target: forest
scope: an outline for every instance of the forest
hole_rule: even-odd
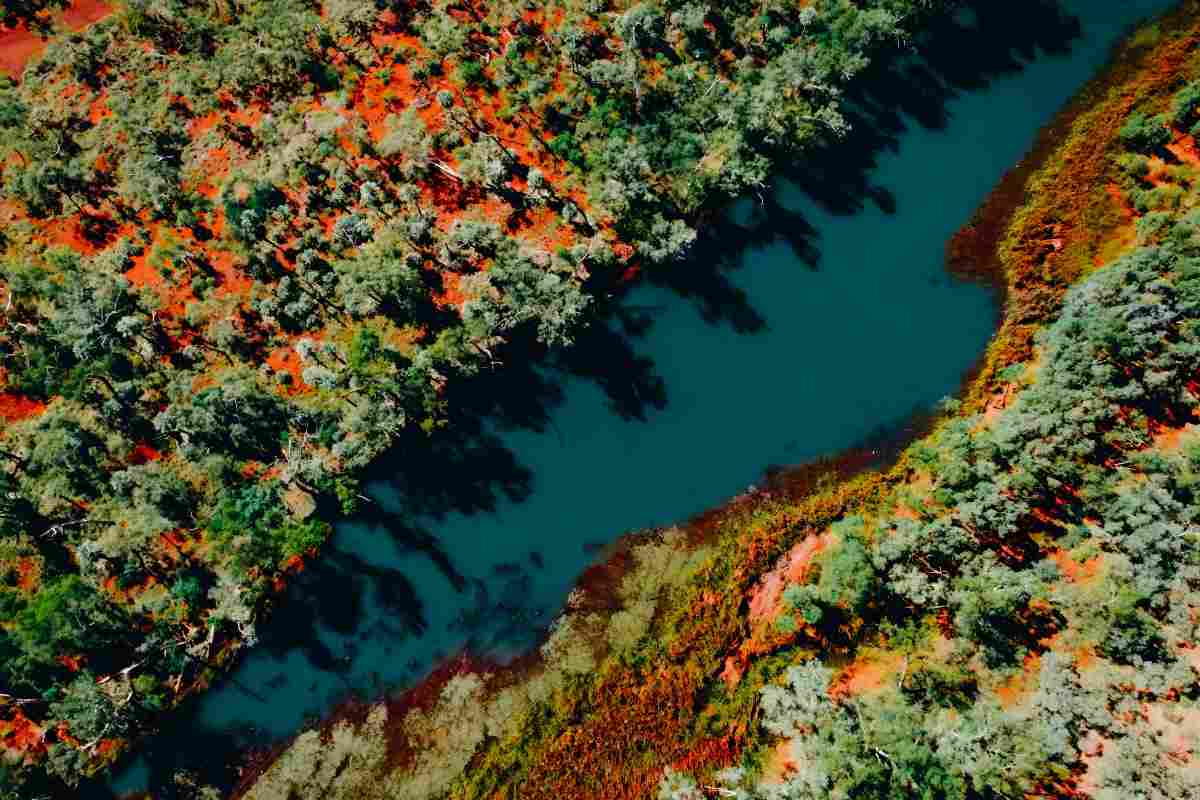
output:
[[[109,4],[54,2],[5,2],[0,33],[30,45],[29,61],[0,80],[0,418],[0,742],[0,785],[5,798],[61,794],[111,765],[185,698],[206,688],[255,638],[289,577],[319,556],[335,521],[361,507],[363,471],[405,436],[432,436],[452,422],[452,388],[465,379],[566,348],[636,276],[686,256],[704,219],[731,197],[768,185],[777,167],[847,133],[842,90],[875,58],[901,54],[927,19],[952,12],[954,3],[923,0],[691,3],[670,0],[480,3],[473,0],[125,0]]]
[[[302,733],[239,791],[238,797],[656,798],[662,800],[858,798],[932,800],[1180,798],[1200,795],[1200,497],[1200,26],[1196,3],[1184,3],[1170,16],[1135,32],[948,247],[955,269],[998,270],[1005,289],[1005,318],[976,377],[925,434],[885,470],[810,469],[675,528],[644,532],[584,577],[536,659],[505,670],[465,663],[448,666],[418,692],[368,707]]]

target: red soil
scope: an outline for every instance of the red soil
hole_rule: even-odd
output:
[[[988,402],[984,411],[983,418],[983,423],[985,427],[992,425],[996,420],[1000,414],[1009,404],[1016,393],[1016,386],[1013,384],[1005,384],[1001,390],[998,390]]]
[[[763,575],[749,591],[748,619],[755,633],[746,639],[726,658],[721,677],[731,691],[736,687],[745,671],[752,656],[769,651],[793,638],[795,634],[786,634],[776,630],[774,623],[783,613],[783,594],[789,585],[806,580],[813,559],[830,544],[829,533],[806,536],[778,559],[773,569]]]
[[[26,63],[45,48],[45,41],[24,27],[0,32],[0,71],[15,79],[23,72]]]
[[[40,578],[41,572],[40,564],[32,558],[27,557],[23,557],[17,560],[16,567],[18,578],[17,585],[20,590],[27,592],[31,592],[36,589]]]
[[[161,452],[150,446],[145,444],[137,444],[131,453],[129,459],[129,463],[135,465],[140,465],[152,461],[158,461],[162,456]]]
[[[1155,434],[1153,438],[1153,448],[1158,451],[1169,452],[1177,450],[1182,446],[1185,434],[1191,430],[1191,426],[1187,426],[1180,428],[1167,428]]]
[[[1063,576],[1073,583],[1083,583],[1094,580],[1102,574],[1103,556],[1096,556],[1083,562],[1072,559],[1065,551],[1055,550],[1048,553],[1048,557],[1055,562]]]
[[[0,417],[10,424],[39,414],[45,409],[45,404],[39,401],[18,394],[6,392],[0,392]]]
[[[1036,689],[1038,682],[1038,676],[1041,665],[1041,658],[1039,654],[1031,653],[1025,657],[1021,671],[997,687],[994,693],[1002,708],[1010,709],[1025,701]]]
[[[810,536],[796,543],[789,552],[782,557],[774,568],[760,579],[758,583],[751,591],[749,606],[749,620],[753,623],[772,620],[781,609],[783,591],[791,584],[801,582],[805,579],[813,558],[829,545],[829,534],[822,534],[818,536]]]
[[[898,681],[906,666],[906,658],[895,652],[873,653],[850,664],[831,684],[828,691],[831,698],[836,700],[873,693],[882,689],[893,681]]]
[[[5,753],[6,759],[11,758],[15,760],[24,759],[27,763],[31,763],[46,750],[44,729],[26,717],[19,707],[11,713],[11,719],[0,719],[0,745]]]
[[[467,298],[459,289],[460,275],[456,273],[446,272],[442,273],[443,287],[443,292],[435,297],[435,300],[439,305],[460,307],[465,302]]]
[[[102,739],[97,745],[94,750],[94,756],[101,759],[105,756],[119,752],[125,743],[122,739]]]
[[[276,372],[285,372],[291,375],[293,380],[292,391],[306,385],[302,378],[303,365],[299,356],[293,348],[289,346],[276,349],[269,354],[267,360],[268,365]]]
[[[1200,151],[1198,151],[1196,141],[1191,135],[1182,137],[1166,147],[1176,158],[1178,158],[1181,162],[1195,166],[1200,166]]]
[[[763,768],[762,783],[768,786],[773,786],[781,784],[791,775],[798,771],[798,765],[792,760],[792,742],[788,739],[781,739],[768,751],[765,764]]]
[[[22,25],[14,29],[0,29],[0,71],[15,79],[19,79],[28,61],[41,53],[46,48],[47,40]],[[71,31],[79,31],[111,14],[116,9],[102,0],[78,0],[60,15],[61,22]]]
[[[1082,673],[1099,664],[1098,658],[1095,650],[1090,646],[1085,646],[1075,651],[1074,656],[1074,664],[1077,672]]]
[[[81,662],[80,658],[66,655],[58,655],[55,660],[72,672],[79,672],[81,668]]]
[[[78,0],[63,12],[61,18],[64,24],[71,29],[77,31],[103,19],[112,13],[116,9],[102,0]]]

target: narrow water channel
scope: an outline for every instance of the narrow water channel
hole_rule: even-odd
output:
[[[943,270],[944,243],[1031,144],[1036,132],[1102,64],[1115,40],[1135,22],[1172,6],[1171,0],[1068,0],[1061,4],[1081,22],[1080,37],[1059,43],[1066,52],[1010,54],[1020,68],[931,106],[941,120],[906,117],[894,152],[884,151],[868,177],[870,197],[856,213],[834,213],[791,184],[782,184],[774,198],[812,227],[819,260],[813,268],[787,240],[796,223],[742,252],[725,276],[726,300],[706,306],[665,287],[644,286],[630,293],[626,305],[651,324],[630,342],[649,372],[661,379],[661,408],[647,401],[643,419],[622,417],[595,382],[576,377],[547,376],[561,383],[562,401],[550,410],[546,431],[495,430],[512,463],[492,451],[467,452],[462,459],[464,481],[472,483],[479,460],[498,462],[499,480],[527,495],[516,501],[500,491],[493,511],[417,520],[432,538],[420,549],[360,520],[340,525],[327,558],[299,582],[263,630],[263,643],[191,709],[113,784],[120,792],[142,788],[173,762],[220,740],[262,746],[294,732],[354,690],[372,696],[413,683],[444,658],[469,646],[477,653],[504,658],[534,643],[598,548],[628,531],[672,523],[719,503],[759,480],[766,465],[795,464],[845,448],[954,392],[995,328],[995,298],[981,286],[953,282]],[[734,221],[749,226],[761,216],[765,198],[747,198],[730,212]],[[405,505],[394,486],[382,480],[370,486],[381,507],[401,511]],[[1007,20],[1006,29],[1042,24],[1038,16]]]

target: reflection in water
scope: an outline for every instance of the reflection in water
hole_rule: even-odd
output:
[[[980,11],[942,23],[918,58],[874,70],[852,98],[855,131],[849,142],[780,174],[791,183],[742,201],[730,213],[708,222],[691,261],[649,276],[652,282],[614,300],[607,316],[562,357],[510,354],[503,372],[459,386],[450,400],[460,416],[437,437],[408,436],[374,472],[371,503],[356,520],[341,525],[325,555],[299,575],[262,629],[262,642],[225,681],[182,713],[115,784],[124,790],[166,781],[179,764],[197,768],[206,782],[229,783],[226,754],[286,737],[352,691],[373,695],[413,682],[462,647],[502,660],[533,646],[579,574],[603,546],[627,530],[664,524],[708,508],[762,479],[764,465],[795,463],[845,448],[953,391],[992,333],[996,310],[986,289],[950,281],[943,270],[943,245],[1054,113],[1099,66],[1116,35],[1137,19],[1171,5],[1170,0],[1071,0],[1064,5],[1083,14],[1082,30],[1050,2],[1027,0],[999,4],[980,1]]]

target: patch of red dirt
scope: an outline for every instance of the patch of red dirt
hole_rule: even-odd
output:
[[[14,29],[0,30],[0,71],[15,79],[19,79],[28,61],[43,52],[49,40],[22,25]],[[101,0],[78,0],[60,15],[61,22],[70,30],[77,31],[81,30],[113,13],[114,7]]]
[[[285,372],[292,376],[292,385],[285,388],[287,393],[292,394],[304,391],[309,388],[302,378],[304,365],[299,355],[291,345],[275,349],[267,356],[267,364],[276,372]]]
[[[135,465],[140,465],[152,461],[158,461],[162,456],[161,452],[150,446],[145,444],[137,444],[133,449],[129,458],[129,463]]]
[[[25,64],[31,59],[42,52],[46,45],[46,41],[25,27],[21,27],[16,29],[0,32],[0,71],[15,79],[19,78],[24,69]]]
[[[875,653],[870,656],[851,663],[831,684],[828,691],[831,698],[836,700],[873,693],[882,689],[893,680],[899,680],[899,676],[903,674],[905,658],[900,653],[890,652],[882,654]]]
[[[123,745],[123,741],[119,739],[102,739],[95,748],[94,753],[95,757],[102,759],[104,756],[114,754],[120,750]]]
[[[1171,452],[1179,449],[1182,445],[1185,434],[1191,431],[1192,427],[1191,425],[1179,428],[1170,428],[1164,429],[1155,434],[1153,438],[1153,449],[1163,452]]]
[[[745,671],[745,659],[739,655],[727,655],[720,677],[730,691],[734,690],[740,682],[741,678]]]
[[[1084,583],[1095,580],[1102,574],[1103,556],[1099,555],[1082,562],[1075,560],[1066,552],[1062,550],[1055,550],[1048,553],[1048,557],[1056,564],[1061,574],[1072,583]]]
[[[1036,689],[1038,676],[1041,664],[1041,656],[1036,653],[1030,653],[1025,658],[1020,672],[1013,676],[997,687],[994,692],[998,701],[1003,708],[1010,709],[1025,701]]]
[[[0,744],[10,757],[31,763],[46,750],[44,729],[26,717],[19,707],[12,712],[11,719],[0,719]]]
[[[1077,672],[1083,673],[1099,663],[1098,657],[1094,648],[1090,646],[1084,646],[1075,651],[1074,656],[1074,664]]]
[[[1174,156],[1182,162],[1195,166],[1200,166],[1200,151],[1197,150],[1196,141],[1192,136],[1186,135],[1166,147]]]
[[[466,298],[459,290],[459,283],[461,276],[457,273],[445,272],[442,274],[443,284],[443,289],[442,293],[436,296],[435,300],[439,305],[460,307],[465,302]]]
[[[179,549],[185,548],[191,545],[193,541],[186,533],[183,529],[175,529],[173,530],[164,532],[160,534],[160,538],[174,548]]]
[[[795,544],[779,561],[773,569],[761,578],[751,591],[749,606],[749,619],[752,623],[766,621],[775,617],[780,609],[784,590],[791,584],[803,581],[807,574],[813,558],[829,545],[829,534],[823,534],[815,536],[809,536]]]
[[[58,655],[55,660],[72,672],[79,672],[81,668],[81,662],[79,657],[77,657],[66,655]]]
[[[22,557],[17,560],[16,569],[18,578],[17,583],[18,588],[26,592],[33,592],[37,587],[41,573],[41,569],[39,563],[30,557]]]
[[[1002,389],[998,390],[988,402],[985,408],[983,416],[983,423],[984,427],[990,426],[994,423],[1001,413],[1009,404],[1016,393],[1016,386],[1010,383],[1004,385]]]
[[[103,0],[78,0],[62,13],[62,22],[71,29],[77,31],[103,19],[114,12],[116,8]]]
[[[791,775],[798,771],[798,766],[792,758],[792,742],[788,739],[781,739],[768,752],[763,769],[762,784],[769,786],[775,786],[781,784]]]
[[[45,403],[14,393],[0,392],[0,417],[6,421],[12,423],[38,415],[45,409]]]

